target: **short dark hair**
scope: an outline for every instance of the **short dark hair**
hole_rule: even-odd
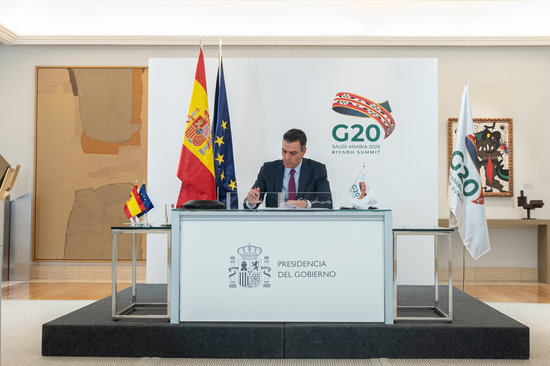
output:
[[[302,150],[306,147],[307,141],[307,137],[305,133],[302,130],[298,129],[289,129],[283,136],[283,140],[290,143],[297,141],[301,142],[300,143],[301,150]]]

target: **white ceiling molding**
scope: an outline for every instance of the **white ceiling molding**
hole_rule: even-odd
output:
[[[1,24],[0,25],[0,43],[6,44],[7,45],[13,45],[17,37],[16,34]]]
[[[550,37],[550,1],[542,0],[275,0],[20,0],[16,1],[0,0],[0,42],[9,45],[196,45],[202,37],[204,44],[217,44],[220,35],[225,45],[254,46],[264,45],[343,46],[548,46]]]
[[[439,37],[417,36],[407,37],[395,36],[250,36],[222,36],[223,46],[447,46],[470,47],[495,46],[550,46],[550,37],[455,37],[449,36]],[[117,35],[109,36],[17,36],[12,32],[7,33],[6,41],[3,40],[1,27],[0,30],[0,41],[8,45],[109,45],[132,46],[192,46],[197,45],[201,42],[206,46],[218,46],[220,36],[121,36]]]

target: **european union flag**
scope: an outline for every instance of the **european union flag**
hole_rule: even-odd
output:
[[[154,206],[152,202],[148,196],[146,191],[146,187],[143,183],[139,191],[139,195],[144,206],[145,206],[145,210],[138,214],[137,217],[140,217],[145,214],[154,207]]]
[[[220,66],[216,86],[213,134],[215,138],[213,142],[214,146],[214,160],[216,185],[218,193],[218,199],[228,206],[227,199],[227,191],[231,194],[229,205],[231,209],[238,209],[238,200],[236,179],[234,162],[230,121],[222,61],[220,59]]]

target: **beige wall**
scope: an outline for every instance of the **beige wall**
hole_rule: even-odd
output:
[[[510,117],[514,119],[514,196],[529,183],[534,187],[525,191],[530,199],[543,199],[547,204],[544,208],[534,211],[533,216],[539,218],[550,218],[550,190],[546,188],[550,183],[550,172],[548,168],[546,142],[550,133],[550,124],[547,116],[550,103],[550,47],[224,47],[224,58],[239,57],[435,57],[439,59],[439,197],[439,217],[448,217],[446,178],[447,174],[447,117],[458,117],[460,100],[465,80],[469,81],[472,109],[475,117]],[[111,66],[115,65],[136,66],[147,65],[148,57],[197,57],[197,47],[130,47],[108,46],[0,46],[0,151],[12,164],[21,164],[22,168],[14,192],[15,197],[31,191],[33,186],[34,136],[34,66],[47,65]],[[523,210],[516,207],[515,198],[490,198],[486,200],[488,218],[519,218],[524,215]],[[205,47],[205,57],[217,57],[217,47]],[[395,168],[399,169],[399,162],[392,162]]]

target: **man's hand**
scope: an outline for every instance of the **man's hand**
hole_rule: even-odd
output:
[[[257,204],[261,203],[260,196],[260,189],[259,187],[255,187],[248,192],[247,197],[247,201],[250,206],[254,206]]]
[[[306,200],[289,200],[285,202],[287,204],[297,208],[307,208],[308,206],[308,204]]]

